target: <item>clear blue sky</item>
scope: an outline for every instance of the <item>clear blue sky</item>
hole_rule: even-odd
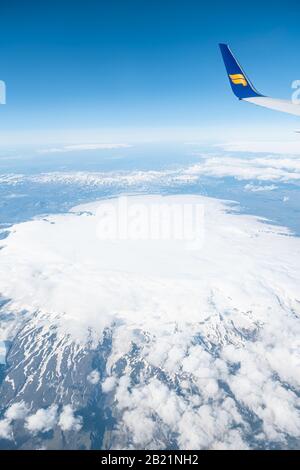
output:
[[[272,96],[289,98],[291,93],[291,80],[300,79],[300,37],[299,26],[300,8],[299,1],[240,1],[152,0],[44,1],[29,1],[2,0],[0,7],[0,78],[7,83],[7,106],[0,106],[0,135],[21,130],[34,134],[40,130],[113,128],[124,129],[180,127],[189,128],[214,127],[218,129],[242,126],[246,129],[267,125],[297,127],[296,118],[238,103],[231,94],[217,45],[220,41],[229,43],[259,90]]]

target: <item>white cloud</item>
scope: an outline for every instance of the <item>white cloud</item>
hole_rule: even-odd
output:
[[[20,420],[25,419],[29,412],[29,408],[23,401],[12,404],[5,413],[5,417],[10,421],[16,420]]]
[[[13,404],[7,409],[4,415],[4,419],[0,420],[0,438],[4,439],[13,440],[13,422],[17,420],[24,420],[29,413],[29,409],[25,403],[22,401]]]
[[[26,429],[28,429],[31,433],[35,434],[39,432],[46,432],[52,430],[55,426],[57,422],[57,410],[58,408],[55,404],[43,410],[42,408],[38,410],[33,414],[27,417],[25,424]]]
[[[99,371],[95,369],[96,370],[91,371],[91,373],[87,376],[87,380],[92,384],[94,384],[94,385],[99,383],[101,378]]]
[[[109,377],[107,377],[102,384],[102,390],[104,393],[108,393],[112,391],[114,389],[116,382],[116,381],[115,377],[111,376]]]
[[[0,364],[5,364],[6,360],[6,346],[4,342],[0,340]]]
[[[196,196],[174,196],[162,198],[168,204],[196,201],[205,206],[205,235],[203,249],[187,249],[185,242],[100,242],[96,236],[97,219],[95,215],[98,204],[90,204],[73,209],[71,213],[15,225],[0,251],[0,281],[2,294],[11,299],[5,308],[12,312],[27,310],[22,338],[36,330],[35,345],[40,348],[40,341],[49,330],[57,332],[57,341],[45,355],[46,361],[60,345],[98,346],[104,329],[110,329],[112,337],[111,352],[106,364],[107,379],[101,384],[117,423],[111,434],[111,447],[140,447],[163,448],[174,438],[180,448],[245,448],[260,440],[286,446],[288,437],[300,440],[299,399],[294,392],[300,385],[299,325],[300,239],[292,236],[287,229],[270,225],[253,217],[239,214],[232,205],[213,199]],[[72,407],[65,408],[59,417],[56,406],[26,416],[26,428],[34,433],[51,429],[58,423],[66,429],[81,426]],[[142,196],[133,199],[147,205],[160,197]],[[61,373],[59,356],[56,362],[57,375]],[[30,341],[30,354],[34,356],[35,351]],[[247,442],[250,433],[252,442]],[[39,378],[43,380],[41,368]]]
[[[128,430],[128,432],[132,434],[132,439],[134,444],[142,445],[144,447],[151,443],[151,442],[155,428],[155,424],[153,420],[145,415],[144,413],[136,409],[130,411],[126,411],[123,415],[123,422]]]
[[[93,150],[114,149],[127,148],[131,147],[131,145],[123,143],[88,143],[83,144],[65,145],[60,147],[56,147],[41,149],[37,152],[43,154],[54,153],[66,153],[71,152]]]
[[[133,444],[139,448],[150,447],[159,448],[163,447],[163,435],[171,432],[178,436],[178,447],[184,449],[198,449],[219,447],[226,448],[247,448],[240,433],[235,427],[241,420],[232,398],[224,398],[219,394],[217,402],[207,403],[200,399],[197,404],[192,395],[181,396],[157,379],[152,379],[147,383],[143,383],[133,387],[128,376],[124,376],[120,379],[115,398],[117,408],[124,411],[122,418],[122,432],[127,435],[131,435]]]
[[[278,187],[275,185],[254,185],[250,183],[250,184],[245,185],[244,189],[246,190],[244,191],[255,192],[259,192],[272,191],[277,189]]]
[[[10,420],[8,419],[2,419],[4,420],[0,420],[0,439],[4,439],[11,440],[13,439],[13,432]]]
[[[47,408],[38,409],[36,412],[29,415],[29,407],[25,402],[21,401],[13,404],[6,410],[4,419],[0,423],[0,438],[12,439],[13,433],[13,425],[16,420],[24,421],[25,428],[32,434],[36,434],[39,432],[46,432],[51,430],[58,426],[64,431],[79,431],[82,427],[82,416],[75,416],[75,410],[71,404],[64,405],[60,414],[58,412],[58,406],[54,404]]]
[[[79,416],[76,417],[74,413],[76,413],[71,405],[65,405],[59,417],[58,424],[64,432],[65,431],[79,431],[82,427],[82,418]]]
[[[300,140],[294,141],[244,141],[230,142],[218,145],[220,147],[227,151],[240,152],[266,153],[283,154],[285,155],[290,154],[295,155],[300,155]]]
[[[13,174],[0,174],[0,183],[14,187],[23,183],[40,184],[56,184],[77,185],[85,187],[114,188],[125,190],[136,188],[145,188],[145,184],[149,192],[152,188],[171,187],[180,187],[197,183],[204,177],[220,178],[231,177],[243,181],[250,181],[249,185],[253,185],[253,191],[271,190],[275,189],[275,183],[290,183],[299,184],[300,178],[300,155],[294,155],[284,156],[275,154],[256,157],[252,155],[243,156],[221,155],[206,154],[198,153],[199,161],[192,165],[178,167],[174,169],[139,171],[107,172],[52,172],[33,175]],[[273,183],[263,185],[263,181]]]
[[[232,177],[238,180],[249,180],[283,182],[299,182],[300,178],[300,157],[281,157],[273,155],[262,157],[254,157],[212,156],[208,157],[200,155],[200,162],[186,169],[186,173],[199,177],[203,176],[218,177],[216,178]]]

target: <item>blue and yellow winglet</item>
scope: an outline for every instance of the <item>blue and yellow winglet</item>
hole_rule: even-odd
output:
[[[240,100],[246,101],[259,106],[278,111],[294,115],[300,116],[300,104],[292,100],[284,100],[265,96],[257,91],[251,82],[234,56],[227,44],[219,44],[222,55],[232,90],[236,97]]]
[[[252,84],[234,56],[227,44],[219,44],[229,80],[234,94],[238,98],[241,100],[243,99],[255,97],[262,97],[263,95],[258,92]]]

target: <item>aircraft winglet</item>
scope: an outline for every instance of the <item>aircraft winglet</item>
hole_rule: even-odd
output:
[[[227,44],[219,44],[220,49],[222,54],[227,73],[233,92],[238,99],[250,102],[254,104],[274,110],[300,116],[300,105],[291,101],[272,98],[267,97],[258,92],[253,85],[234,56]]]
[[[254,97],[263,96],[256,90],[238,62],[231,51],[227,44],[219,44],[219,45],[227,72],[232,89],[237,98],[242,99]]]

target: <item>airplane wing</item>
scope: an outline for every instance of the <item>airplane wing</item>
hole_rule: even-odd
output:
[[[257,91],[251,82],[234,56],[227,44],[219,44],[228,76],[233,92],[238,99],[245,101],[274,110],[300,116],[300,105],[288,100],[284,100],[267,97]]]

